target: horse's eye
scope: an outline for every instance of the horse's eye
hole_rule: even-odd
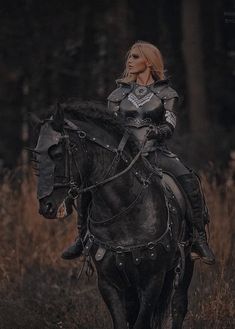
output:
[[[58,160],[62,159],[63,157],[63,151],[61,145],[54,145],[50,147],[48,151],[49,156],[53,159]]]

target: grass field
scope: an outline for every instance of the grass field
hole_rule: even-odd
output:
[[[0,329],[112,329],[109,315],[97,289],[95,275],[89,281],[84,274],[78,283],[77,276],[82,264],[78,261],[63,261],[60,257],[60,252],[74,240],[76,232],[76,218],[72,217],[64,221],[47,220],[38,215],[38,207],[36,197],[34,178],[25,179],[19,192],[11,186],[10,179],[6,178],[1,188],[0,195],[1,204],[0,237],[1,244],[0,253]],[[235,302],[234,289],[235,259],[233,251],[235,246],[234,220],[235,214],[235,186],[218,186],[213,182],[209,182],[204,175],[203,184],[211,216],[210,235],[210,243],[216,253],[217,261],[216,265],[211,267],[197,262],[195,272],[190,290],[190,298],[189,311],[185,321],[184,329],[235,329]]]

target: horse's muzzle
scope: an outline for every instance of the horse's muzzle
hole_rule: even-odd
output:
[[[49,200],[47,200],[47,201],[43,199],[39,201],[39,213],[46,218],[51,219],[55,219],[57,214],[57,207]]]
[[[47,198],[47,197],[40,200],[39,201],[39,213],[46,218],[51,219],[63,219],[67,217],[71,214],[73,210],[72,206],[73,202],[72,203],[70,199],[67,199],[61,202],[59,205],[49,198]]]

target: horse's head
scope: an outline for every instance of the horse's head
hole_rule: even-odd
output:
[[[73,199],[69,195],[69,191],[71,187],[71,179],[79,179],[79,177],[71,177],[72,168],[73,164],[69,153],[70,151],[70,145],[69,136],[65,134],[64,125],[64,112],[58,105],[54,115],[49,119],[44,121],[41,127],[40,132],[35,150],[36,157],[38,164],[38,182],[37,195],[40,206],[39,211],[45,218],[64,218],[72,213],[72,209]]]
[[[71,214],[74,200],[79,193],[83,193],[89,187],[90,191],[92,186],[96,187],[98,182],[102,182],[102,178],[117,170],[121,171],[125,168],[126,164],[120,156],[129,136],[125,131],[124,125],[101,107],[88,103],[81,103],[74,101],[74,102],[58,105],[54,114],[48,119],[40,122],[41,128],[35,151],[38,165],[38,197],[40,205],[40,213],[47,218],[63,218]],[[125,149],[130,150],[130,145]],[[133,180],[131,174],[129,179]],[[65,111],[65,119],[64,114],[63,108]]]

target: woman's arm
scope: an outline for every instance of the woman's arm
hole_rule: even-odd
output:
[[[166,96],[165,95],[162,99],[164,108],[164,112],[162,122],[157,126],[153,127],[153,131],[148,135],[148,139],[155,139],[159,141],[163,141],[164,139],[168,139],[172,137],[174,130],[176,126],[176,112],[178,107],[179,97],[177,93],[175,92],[176,93],[171,93]],[[175,96],[173,97],[170,96]]]

